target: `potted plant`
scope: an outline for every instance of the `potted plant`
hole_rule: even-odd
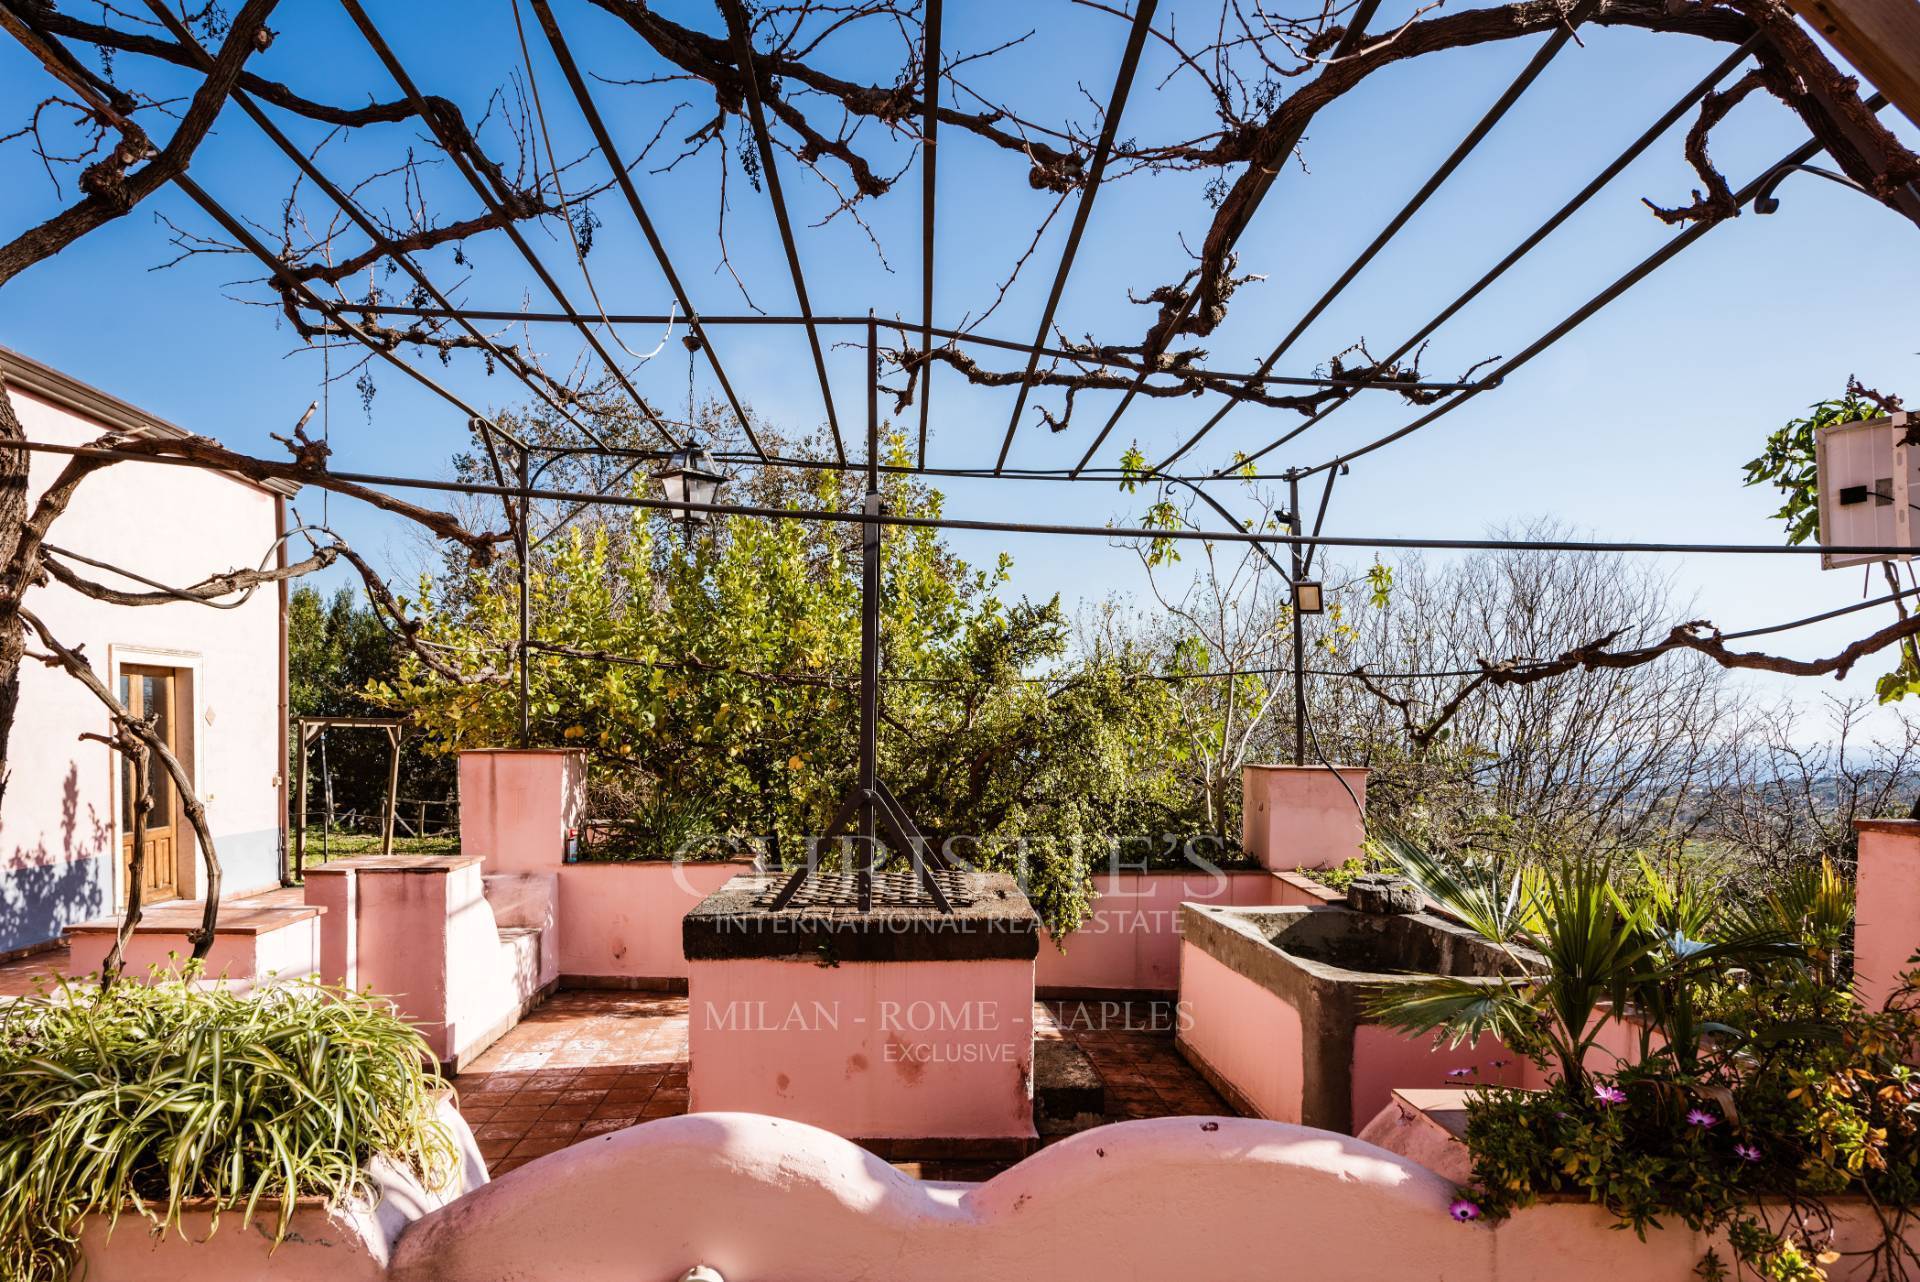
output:
[[[1468,1098],[1466,1136],[1474,1174],[1454,1206],[1460,1219],[1501,1218],[1543,1199],[1574,1198],[1600,1205],[1640,1235],[1673,1219],[1724,1244],[1734,1263],[1710,1249],[1700,1263],[1702,1277],[1731,1276],[1730,1268],[1792,1282],[1824,1278],[1841,1255],[1834,1226],[1843,1209],[1872,1220],[1874,1243],[1856,1250],[1856,1275],[1911,1277],[1920,1264],[1907,1232],[1908,1207],[1920,1201],[1920,1078],[1900,1058],[1920,1037],[1912,984],[1883,1011],[1864,1010],[1841,981],[1838,953],[1851,918],[1851,891],[1829,866],[1805,870],[1761,897],[1743,896],[1720,878],[1661,874],[1644,858],[1631,865],[1578,856],[1502,879],[1454,870],[1403,842],[1395,844],[1404,869],[1440,906],[1492,940],[1538,952],[1546,961],[1533,977],[1503,989],[1470,991],[1443,977],[1378,997],[1375,1012],[1403,1031],[1469,1040],[1492,1032],[1543,1069],[1544,1090],[1478,1089]]]
[[[302,1208],[343,1208],[376,1195],[369,1168],[381,1162],[409,1174],[426,1190],[447,1190],[458,1179],[458,1148],[437,1107],[446,1085],[429,1066],[421,1036],[378,999],[306,982],[267,986],[245,996],[186,977],[155,975],[149,983],[119,983],[105,989],[63,983],[0,1007],[0,1277],[7,1282],[66,1282],[117,1227],[178,1239],[190,1221],[195,1239],[251,1230],[278,1247]]]

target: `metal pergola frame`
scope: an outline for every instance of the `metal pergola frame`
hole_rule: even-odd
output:
[[[878,612],[880,539],[886,525],[1067,535],[1247,543],[1293,583],[1306,576],[1319,546],[1474,548],[1523,547],[1592,551],[1678,551],[1720,554],[1807,553],[1821,550],[1759,545],[1323,537],[1334,480],[1353,462],[1421,429],[1502,381],[1719,224],[1702,221],[1679,233],[1519,353],[1484,375],[1453,382],[1276,374],[1273,369],[1301,335],[1416,215],[1564,48],[1598,0],[1582,0],[1413,196],[1250,373],[1182,370],[1225,402],[1156,466],[1128,471],[1092,463],[1143,388],[1163,369],[1156,349],[1128,354],[1066,350],[1047,341],[1096,199],[1151,28],[1157,0],[1138,0],[1070,231],[1033,339],[1026,343],[935,326],[934,267],[942,0],[925,0],[922,53],[922,247],[918,323],[814,312],[760,92],[763,62],[742,9],[721,3],[745,88],[746,110],[793,288],[797,314],[707,315],[698,311],[601,114],[548,1],[530,0],[534,15],[602,157],[674,296],[679,315],[581,313],[505,211],[514,194],[475,168],[358,0],[338,0],[364,40],[552,299],[556,312],[458,307],[241,87],[231,92],[244,114],[433,302],[432,306],[331,302],[299,279],[235,215],[183,172],[171,180],[302,304],[463,413],[486,452],[492,484],[331,472],[362,484],[498,497],[512,528],[519,592],[517,664],[521,737],[530,736],[528,658],[535,650],[529,586],[533,503],[538,500],[757,517],[858,523],[862,528],[863,588],[859,778],[832,827],[862,837],[872,852],[882,829],[906,851],[935,901],[945,905],[918,832],[877,774],[877,727],[881,672]],[[486,321],[570,326],[670,451],[685,445],[602,344],[593,325],[686,323],[753,451],[723,458],[739,465],[864,472],[867,496],[858,512],[779,510],[740,505],[674,503],[615,491],[640,466],[664,452],[613,447],[546,387],[528,361],[501,348],[478,327]],[[1228,521],[1230,530],[1147,530],[888,514],[878,500],[881,474],[1112,484],[1116,478],[1184,485]],[[771,457],[757,437],[712,338],[715,329],[766,325],[804,329],[833,442],[833,460]],[[589,442],[584,445],[539,445],[510,432],[355,323],[350,314],[451,321]],[[1027,359],[1009,422],[991,467],[927,466],[933,339],[1017,353]],[[1130,383],[1079,461],[1069,468],[1018,469],[1007,464],[1042,359],[1065,359],[1121,372]],[[1762,35],[1739,45],[1511,252],[1375,367],[1390,369],[1582,208],[1753,52]],[[1311,466],[1262,475],[1252,465],[1318,423],[1361,391],[1447,392],[1448,398],[1391,432]],[[1188,475],[1171,470],[1253,391],[1270,385],[1314,387],[1348,392],[1249,455]],[[919,337],[922,351],[918,438],[912,466],[881,464],[878,455],[879,330]],[[863,327],[867,351],[867,439],[864,459],[848,457],[824,359],[822,329]],[[1203,488],[1211,480],[1264,477],[1287,483],[1286,532],[1250,529]],[[126,122],[65,53],[0,8],[1,25],[109,124]],[[532,460],[581,453],[630,461],[614,481],[588,493],[538,488]],[[1776,186],[1824,150],[1811,139],[1738,189],[1735,205],[1771,213]],[[1293,631],[1297,765],[1305,763],[1304,641],[1297,611]],[[1363,42],[1379,0],[1359,0],[1331,57],[1348,56]],[[213,62],[162,0],[146,2],[205,69]],[[1225,248],[1231,252],[1279,175],[1279,163],[1268,168]],[[1301,511],[1300,482],[1327,474],[1310,534]],[[1169,344],[1199,299],[1193,289],[1163,331]],[[76,455],[112,452],[25,442],[21,447]],[[870,856],[860,869],[863,903],[873,867]],[[1291,567],[1281,567],[1270,549],[1289,548]],[[140,457],[145,462],[198,466],[188,460]],[[1850,550],[1887,555],[1908,549],[1864,548]]]

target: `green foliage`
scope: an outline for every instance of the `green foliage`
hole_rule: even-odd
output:
[[[290,716],[385,716],[393,713],[368,696],[368,690],[397,676],[400,660],[391,636],[357,589],[342,587],[329,597],[303,584],[288,599],[288,667]],[[388,786],[391,749],[388,737],[382,731],[338,729],[325,732],[324,750],[319,739],[310,746],[309,822],[314,826],[324,821],[327,785],[331,784],[334,809],[378,815]],[[413,744],[405,744],[401,756],[401,792],[411,798],[439,798],[451,793],[454,782],[450,764],[424,755]],[[298,777],[290,748],[287,778]],[[289,791],[289,805],[299,804]]]
[[[856,756],[860,578],[859,527],[835,522],[727,518],[691,537],[640,511],[593,525],[574,524],[544,544],[531,571],[536,650],[530,672],[533,742],[582,748],[602,779],[617,780],[619,818],[638,818],[633,843],[660,858],[724,847],[794,866],[850,787]],[[1059,603],[1004,600],[1009,560],[978,570],[955,557],[932,528],[890,527],[883,545],[883,775],[926,836],[972,865],[1025,873],[1037,909],[1053,929],[1070,930],[1085,914],[1091,874],[1108,856],[1110,838],[1180,829],[1182,797],[1160,747],[1171,695],[1149,676],[1152,656],[1125,643],[1070,656],[1068,623]],[[517,693],[510,682],[458,684],[412,661],[371,689],[379,703],[410,713],[432,752],[511,744],[517,738]],[[511,574],[460,571],[421,586],[422,637],[467,670],[503,669],[517,632],[516,587]],[[853,481],[827,473],[764,473],[749,480],[754,504],[798,510],[853,507]],[[942,496],[894,473],[881,481],[888,512],[909,517],[938,514]],[[902,437],[888,442],[893,460],[908,461]]]
[[[1746,485],[1771,484],[1784,495],[1783,506],[1774,515],[1785,523],[1789,545],[1799,545],[1818,533],[1818,485],[1815,443],[1819,430],[1846,423],[1864,421],[1883,416],[1884,411],[1869,399],[1858,394],[1856,383],[1851,383],[1843,397],[1814,404],[1806,417],[1793,420],[1769,435],[1764,452],[1746,465]],[[1892,703],[1920,691],[1920,648],[1910,639],[1899,646],[1899,666],[1877,679],[1875,691],[1881,704]]]
[[[1817,534],[1818,522],[1815,438],[1819,429],[1879,417],[1881,412],[1873,403],[1849,391],[1841,397],[1812,405],[1807,416],[1792,420],[1769,435],[1762,454],[1745,465],[1746,485],[1770,484],[1784,495],[1784,503],[1774,516],[1786,524],[1788,544],[1799,545]]]
[[[136,1213],[159,1231],[179,1231],[183,1206],[192,1200],[216,1213],[240,1211],[240,1232],[260,1213],[276,1243],[286,1235],[296,1198],[316,1196],[338,1201],[368,1192],[362,1171],[371,1158],[385,1157],[440,1188],[457,1167],[451,1138],[433,1115],[435,1091],[445,1085],[428,1069],[424,1041],[382,1001],[309,984],[274,985],[244,998],[175,977],[146,983],[122,982],[106,991],[67,985],[0,1007],[0,1278],[8,1282],[65,1282],[79,1264],[77,1242],[84,1217]]]
[[[1562,1079],[1543,1092],[1486,1090],[1469,1097],[1467,1139],[1474,1157],[1472,1198],[1495,1219],[1549,1194],[1584,1195],[1640,1234],[1671,1218],[1693,1229],[1725,1232],[1736,1260],[1760,1277],[1788,1282],[1822,1278],[1837,1256],[1819,1236],[1821,1198],[1864,1194],[1885,1210],[1889,1230],[1878,1247],[1874,1276],[1906,1277],[1919,1263],[1896,1236],[1920,1191],[1920,1081],[1899,1056],[1920,1030],[1909,1008],[1864,1011],[1845,990],[1814,982],[1784,982],[1777,971],[1771,984],[1754,983],[1730,994],[1721,1009],[1721,1047],[1695,1073],[1681,1073],[1657,1057],[1600,1082],[1612,1095],[1578,1091]],[[1711,1255],[1702,1262],[1702,1276],[1728,1276],[1724,1265]],[[1789,1204],[1803,1213],[1791,1218],[1781,1209]]]
[[[1492,1032],[1549,1070],[1546,1090],[1482,1089],[1469,1097],[1467,1136],[1474,1176],[1465,1196],[1496,1220],[1547,1195],[1585,1196],[1641,1235],[1669,1220],[1725,1236],[1739,1267],[1777,1282],[1818,1280],[1837,1257],[1820,1236],[1820,1198],[1864,1193],[1887,1211],[1875,1276],[1906,1276],[1919,1264],[1899,1239],[1907,1208],[1920,1199],[1920,1079],[1901,1057],[1920,1035],[1914,975],[1886,1011],[1866,1011],[1838,981],[1834,958],[1849,925],[1852,889],[1828,866],[1744,900],[1729,882],[1695,873],[1663,873],[1643,857],[1630,866],[1574,856],[1499,888],[1495,878],[1457,874],[1406,846],[1402,862],[1433,896],[1482,933],[1538,952],[1532,976],[1507,988],[1470,993],[1461,981],[1437,978],[1377,1005],[1399,1027],[1466,1038]],[[1603,1071],[1598,1033],[1626,1011],[1638,1043],[1613,1071]],[[1699,1268],[1704,1277],[1728,1277],[1727,1264],[1709,1253]]]
[[[1442,976],[1385,994],[1372,1003],[1377,1016],[1411,1033],[1444,1032],[1457,1041],[1492,1034],[1553,1067],[1576,1094],[1584,1085],[1587,1060],[1614,1011],[1633,1009],[1641,1016],[1641,1056],[1691,1069],[1708,1029],[1699,1012],[1698,993],[1734,966],[1757,966],[1804,957],[1804,950],[1771,921],[1752,917],[1720,927],[1711,920],[1713,904],[1725,901],[1711,888],[1661,876],[1643,859],[1634,878],[1617,879],[1613,860],[1577,854],[1503,878],[1471,869],[1463,876],[1403,840],[1393,844],[1405,872],[1430,897],[1488,940],[1508,949],[1522,981],[1495,989]]]

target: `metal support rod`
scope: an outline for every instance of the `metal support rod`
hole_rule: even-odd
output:
[[[859,892],[864,912],[870,902],[872,872],[876,863],[877,822],[879,805],[877,750],[880,668],[881,524],[870,519],[862,526],[861,660],[859,768],[859,839],[864,845],[860,861]],[[877,327],[870,323],[868,332],[867,461],[867,487],[862,510],[871,519],[884,511],[879,486],[878,457],[879,448]]]
[[[1732,220],[1706,220],[1697,222],[1668,241],[1516,355],[1503,362],[1473,390],[1461,392],[1402,427],[1305,470],[1307,475],[1342,466],[1410,435],[1470,400],[1480,390],[1497,384],[1558,341],[1721,223]],[[1827,148],[1820,138],[1810,138],[1733,194],[1736,211],[1753,199],[1780,168],[1807,163]],[[1884,96],[1876,94],[1863,104],[1876,114],[1888,104]]]
[[[1074,469],[1074,474],[1085,468],[1127,411],[1157,365],[1159,357],[1180,332],[1203,292],[1196,288],[1187,291],[1172,322],[1164,327],[1164,337],[1154,350],[1141,350],[1140,370]],[[1305,126],[1303,122],[1285,136],[1274,150],[1275,162],[1260,172],[1254,189],[1237,224],[1228,230],[1223,252],[1230,255],[1276,180],[1284,159],[1292,155],[1301,139]],[[1329,62],[1337,62],[1353,53],[1363,38],[1381,0],[1359,0],[1329,58]]]
[[[749,25],[738,4],[727,0],[720,3],[730,31],[765,180],[800,311],[807,319],[806,330],[837,456],[844,463],[845,449],[818,333],[811,317],[811,306],[765,114]]]
[[[531,638],[530,559],[531,538],[530,533],[531,498],[528,479],[530,451],[522,450],[518,453],[516,467],[520,483],[519,514],[515,529],[515,543],[518,566],[518,642],[516,650],[519,740],[523,748],[531,746],[530,717],[529,643]]]
[[[618,151],[554,17],[548,0],[532,0],[533,10],[604,157],[687,320],[692,336],[698,339],[713,372],[746,437],[758,454],[765,453],[704,329],[678,273],[625,165],[621,162]]]
[[[401,751],[403,734],[399,727],[387,727],[391,747],[388,777],[388,784],[383,815],[382,844],[382,855],[392,855],[396,813]]]
[[[295,721],[295,739],[297,744],[295,838],[292,879],[297,883],[304,880],[304,861],[309,795],[309,777],[307,743],[307,721],[303,718]]]
[[[850,524],[877,523],[886,526],[1015,534],[1076,536],[1111,542],[1117,539],[1166,540],[1283,546],[1293,543],[1371,549],[1561,551],[1584,553],[1685,553],[1796,557],[1845,554],[1881,559],[1910,555],[1913,548],[1886,544],[1691,543],[1675,541],[1596,540],[1524,540],[1473,538],[1417,538],[1373,535],[1309,536],[1253,530],[1220,530],[1006,521],[883,513],[878,519],[856,510],[815,510],[720,503],[698,504],[629,495],[599,495],[574,491],[517,489],[481,483],[327,470],[326,476],[335,482],[452,494],[511,495],[567,502],[587,501],[609,507]],[[225,472],[226,464],[174,456],[137,453],[101,447],[20,440],[0,440],[0,448]],[[1345,460],[1337,459],[1301,471],[1301,477],[1316,475]]]
[[[1063,254],[1041,317],[1034,344],[1036,349],[1045,342],[1098,192],[1156,7],[1156,0],[1140,0],[1109,101],[1101,135],[1079,201]],[[1030,356],[995,466],[996,473],[1007,460],[1039,359],[1035,350]]]
[[[1294,702],[1294,744],[1293,763],[1296,767],[1305,765],[1305,716],[1304,622],[1300,607],[1298,585],[1303,576],[1302,545],[1297,541],[1291,545],[1292,577],[1292,635]],[[1298,538],[1302,531],[1299,497],[1299,475],[1291,472],[1288,476],[1289,500],[1289,523],[1293,534]]]
[[[1480,385],[1476,382],[1374,379],[1344,377],[1265,374],[1195,369],[1185,372],[1212,385],[1243,384],[1394,391],[1415,390],[1457,391]],[[1076,352],[933,325],[927,332],[936,337],[1018,353],[1078,361],[1146,376],[1156,373],[1114,353]],[[518,324],[568,324],[563,313],[471,308],[454,309],[383,303],[353,304],[355,314],[424,318],[466,317],[478,321]],[[866,315],[701,314],[701,328],[750,326],[864,327],[869,321]],[[684,318],[674,313],[617,313],[608,313],[605,319],[615,325],[668,325]],[[878,318],[879,326],[899,332],[904,338],[924,328],[920,322]],[[1232,394],[1231,389],[1213,385],[1210,389]],[[536,446],[542,450],[562,447]]]
[[[1327,472],[1327,477],[1318,507],[1313,533],[1316,537],[1321,532],[1328,512],[1332,490],[1337,479],[1344,469],[1332,469]],[[1308,545],[1301,566],[1301,574],[1310,576],[1317,545]]]
[[[923,36],[923,96],[925,100],[922,152],[922,190],[923,210],[922,279],[923,309],[921,333],[923,354],[931,351],[934,296],[934,264],[937,175],[937,143],[941,58],[942,0],[927,0]],[[928,357],[921,371],[917,463],[925,467],[930,411],[930,395],[934,364]]]
[[[627,374],[574,307],[560,285],[518,229],[517,220],[503,205],[502,201],[519,202],[526,200],[524,193],[512,191],[496,173],[491,175],[499,190],[493,190],[462,151],[437,112],[425,98],[393,50],[357,0],[339,0],[353,22],[452,163],[492,216],[499,220],[499,227],[611,376],[627,394],[646,421],[676,449],[681,444],[650,404],[645,401]],[[591,440],[606,445],[600,435],[576,420]]]
[[[501,348],[469,319],[459,314],[445,295],[406,252],[400,250],[354,199],[332,182],[309,156],[289,139],[245,90],[235,84],[229,96],[261,130],[387,257],[403,269],[427,295],[454,314],[450,316],[471,338],[561,416],[573,421],[573,412],[530,376],[525,362]],[[164,23],[184,50],[194,57],[204,71],[214,70],[213,58],[163,0],[149,0],[149,6]],[[484,417],[472,418],[482,431],[522,445],[519,438]],[[494,470],[499,480],[497,463]]]
[[[1516,78],[1419,189],[1268,354],[1257,371],[1266,374],[1387,244],[1391,241],[1479,145],[1574,35],[1575,28],[1597,8],[1598,0],[1582,0],[1543,43]],[[1231,413],[1240,400],[1230,399],[1158,465],[1163,469],[1171,466]]]
[[[1713,89],[1715,85],[1747,57],[1762,37],[1757,32],[1702,78],[1580,190],[1495,265],[1395,349],[1377,362],[1375,368],[1388,369],[1501,277],[1603,189]],[[1225,476],[1281,447],[1347,403],[1352,398],[1344,398],[1318,411],[1255,452],[1221,467],[1214,475]],[[1756,212],[1766,213],[1756,198]]]

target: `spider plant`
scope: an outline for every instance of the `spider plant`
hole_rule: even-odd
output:
[[[1730,916],[1723,928],[1716,905],[1723,900],[1711,885],[1666,878],[1641,859],[1638,881],[1623,878],[1609,857],[1579,854],[1503,877],[1494,872],[1456,871],[1402,838],[1384,839],[1409,877],[1434,901],[1483,937],[1507,949],[1523,977],[1503,986],[1442,975],[1378,994],[1370,1010],[1390,1026],[1414,1034],[1438,1033],[1456,1043],[1489,1034],[1556,1064],[1567,1089],[1584,1094],[1588,1059],[1615,1013],[1633,1011],[1640,1022],[1641,1056],[1666,1055],[1690,1072],[1704,1038],[1722,1029],[1700,1018],[1700,990],[1736,966],[1787,957],[1797,952],[1788,932],[1774,922]]]
[[[65,1282],[79,1262],[78,1239],[86,1217],[138,1213],[159,1233],[177,1229],[188,1205],[214,1213],[239,1209],[243,1230],[257,1213],[271,1214],[274,1243],[286,1236],[297,1198],[321,1197],[337,1203],[368,1192],[363,1169],[377,1155],[414,1170],[429,1187],[441,1187],[456,1169],[452,1138],[434,1116],[434,1093],[444,1082],[428,1069],[424,1041],[383,1002],[303,982],[268,988],[247,996],[157,975],[147,984],[123,982],[106,991],[63,984],[0,1008],[0,1278],[7,1282]]]

